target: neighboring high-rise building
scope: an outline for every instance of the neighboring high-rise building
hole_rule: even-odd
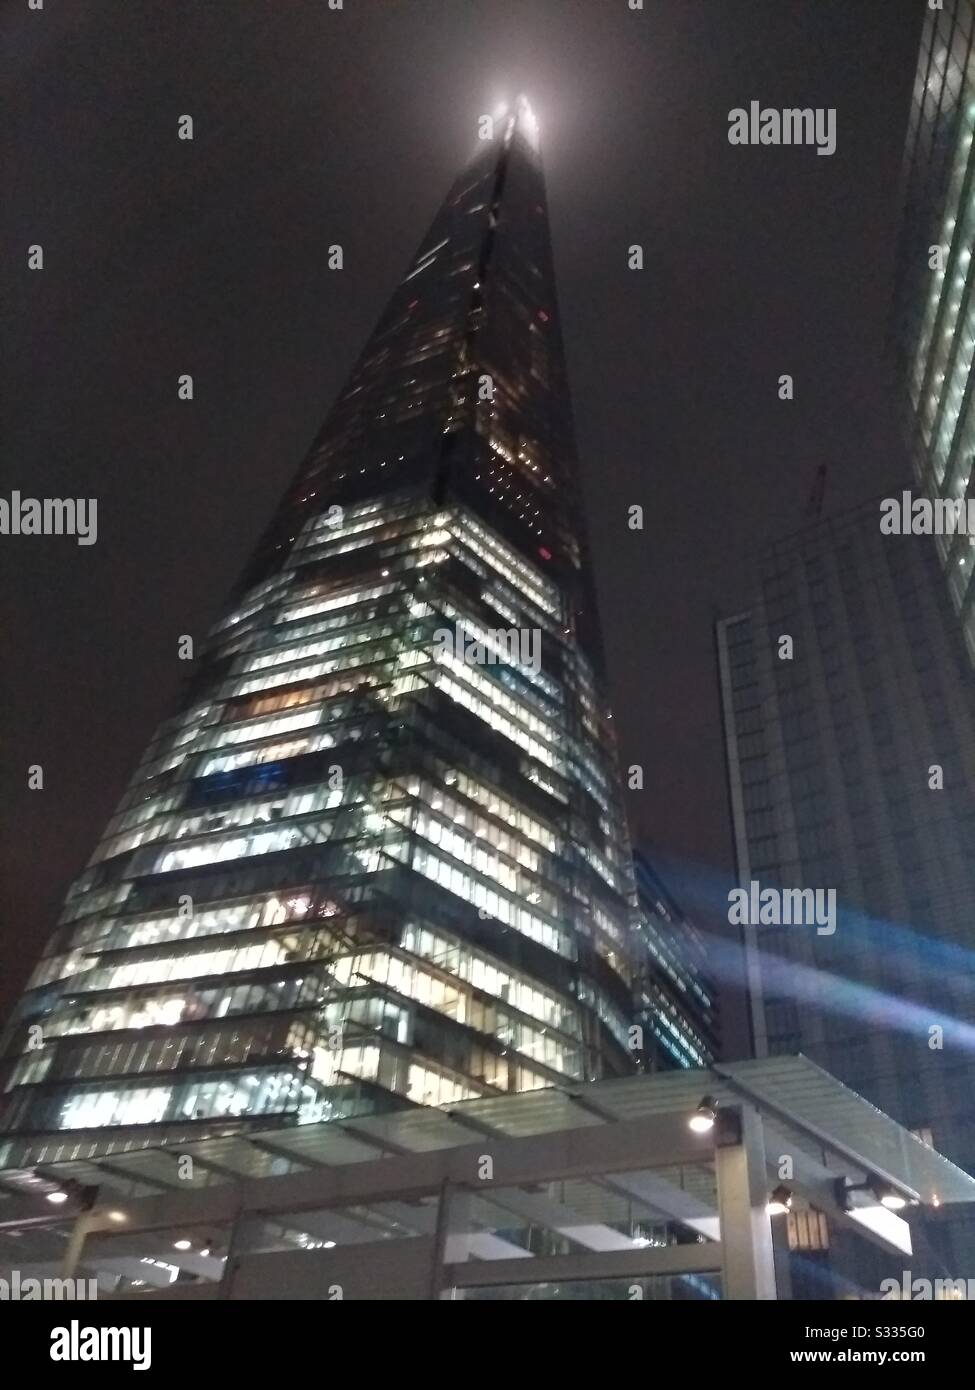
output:
[[[975,146],[975,52],[972,48],[975,16],[972,0],[944,0],[943,8],[927,8],[910,116],[902,181],[904,212],[898,255],[898,279],[893,337],[897,387],[920,495],[957,503],[975,496],[972,485],[975,456],[975,410],[971,382],[975,345]],[[937,535],[936,541],[954,608],[960,614],[969,655],[975,662],[975,537],[955,532]]]
[[[710,1066],[718,1056],[716,991],[708,976],[708,954],[704,936],[686,915],[661,878],[647,853],[636,851],[634,861],[643,967],[638,969],[636,984],[636,1018],[643,1031],[645,1068],[654,1070],[678,1067],[693,1068]]]
[[[835,912],[824,895],[816,919],[788,925],[789,912],[746,910],[744,932],[756,1055],[802,1052],[966,1169],[975,1163],[975,684],[929,538],[881,534],[879,505],[875,502],[833,519],[814,523],[772,546],[760,561],[757,597],[750,608],[718,623],[718,652],[739,885],[756,895],[766,888],[835,891]],[[956,1216],[927,1226],[928,1257],[956,1277],[975,1276],[975,1225]]]
[[[158,730],[87,868],[69,892],[63,915],[9,1027],[0,1165],[22,1165],[210,1135],[585,1081],[630,1071],[635,900],[586,547],[543,182],[531,111],[522,99],[454,184],[234,594],[198,655],[178,710]]]

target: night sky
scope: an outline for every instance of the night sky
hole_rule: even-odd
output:
[[[0,921],[0,1013],[7,1011],[55,922],[63,892],[89,856],[157,721],[170,713],[185,666],[176,659],[179,634],[205,635],[459,167],[474,149],[477,116],[524,90],[540,118],[561,307],[621,758],[645,765],[645,789],[629,800],[634,834],[685,878],[690,865],[726,873],[732,865],[712,636],[713,614],[748,596],[748,568],[764,544],[800,526],[818,464],[828,464],[827,512],[896,486],[905,470],[884,359],[898,210],[898,178],[924,0],[650,0],[636,13],[622,0],[346,0],[341,12],[321,0],[50,0],[39,13],[9,0],[0,11],[9,93],[0,175],[5,292],[2,495],[98,498],[98,544],[82,548],[70,537],[0,537],[6,617],[2,685],[3,906]],[[771,107],[836,107],[838,150],[730,146],[727,113],[754,100]],[[27,245],[44,245],[44,271],[27,271]],[[328,271],[325,247],[345,247],[345,270]],[[627,270],[629,244],[645,246],[645,271]],[[177,400],[177,377],[192,372],[196,399]],[[27,791],[27,765],[43,765],[44,791]],[[796,400],[778,400],[778,376],[795,376]],[[627,507],[643,504],[646,530],[628,530]],[[193,143],[176,139],[182,114],[194,118]],[[728,1051],[741,1050],[732,1003]]]

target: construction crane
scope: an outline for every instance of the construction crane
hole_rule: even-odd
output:
[[[817,519],[821,516],[824,501],[827,471],[827,466],[825,462],[818,465],[813,484],[807,503],[805,515],[810,519]]]

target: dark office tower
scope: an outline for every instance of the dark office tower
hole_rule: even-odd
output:
[[[708,956],[704,937],[695,924],[690,921],[661,878],[648,855],[639,851],[633,855],[638,906],[638,931],[642,949],[637,957],[636,1020],[643,1030],[643,1062],[647,1070],[708,1067],[717,1058],[717,1015],[716,992],[708,976]]]
[[[775,544],[761,560],[757,595],[750,609],[718,623],[718,649],[739,884],[750,893],[779,889],[779,911],[728,906],[744,927],[756,1054],[804,1053],[970,1172],[975,1163],[975,1026],[975,684],[929,538],[881,534],[877,502],[817,524]],[[956,1217],[931,1235],[952,1276],[975,1276],[973,1228]],[[781,890],[836,891],[832,922],[828,897],[788,901]]]
[[[178,711],[158,731],[88,867],[69,893],[62,920],[14,1019],[0,1161],[12,1165],[275,1124],[286,1125],[578,1082],[629,1070],[632,879],[589,574],[542,175],[530,108],[521,100],[451,189],[202,653]]]
[[[957,503],[973,496],[972,475],[975,458],[975,402],[972,390],[972,365],[975,354],[975,174],[975,52],[972,48],[975,10],[971,0],[944,0],[943,9],[927,9],[910,116],[902,182],[904,210],[899,249],[893,344],[897,371],[897,388],[920,496]],[[975,547],[969,534],[938,534],[936,541],[954,608],[960,615],[969,656],[975,661]]]

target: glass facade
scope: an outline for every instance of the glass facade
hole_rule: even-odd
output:
[[[703,936],[680,908],[646,854],[637,851],[634,856],[639,928],[643,947],[640,957],[643,964],[636,985],[637,1020],[643,1031],[645,1066],[651,1070],[676,1066],[694,1068],[708,1066],[718,1057],[716,991],[708,976],[708,957]]]
[[[898,287],[893,338],[899,384],[914,470],[922,495],[957,503],[970,497],[975,457],[975,414],[971,385],[975,343],[975,288],[971,251],[975,238],[975,146],[975,56],[972,49],[975,9],[970,0],[944,0],[943,8],[927,8],[910,115],[902,181],[904,212],[898,256]],[[969,656],[975,661],[975,614],[972,579],[975,562],[975,537],[957,533],[935,537],[954,608],[961,616]]]
[[[158,729],[85,871],[70,890],[57,928],[8,1029],[0,1165],[9,1166],[324,1119],[583,1081],[631,1071],[632,988],[641,945],[584,532],[542,175],[530,110],[520,101],[456,181],[201,653],[176,713]]]
[[[975,889],[975,685],[929,537],[881,535],[876,502],[808,527],[772,547],[760,562],[756,600],[749,609],[718,623],[718,649],[738,874],[741,886],[835,891],[835,930],[749,921],[744,930],[755,1052],[759,1057],[802,1052],[969,1172],[975,1162],[975,1036],[972,1026],[972,906]],[[928,1218],[922,1257],[960,1276],[975,1274],[975,1226],[955,1214],[950,1223]],[[782,636],[792,638],[792,658],[782,659]]]

